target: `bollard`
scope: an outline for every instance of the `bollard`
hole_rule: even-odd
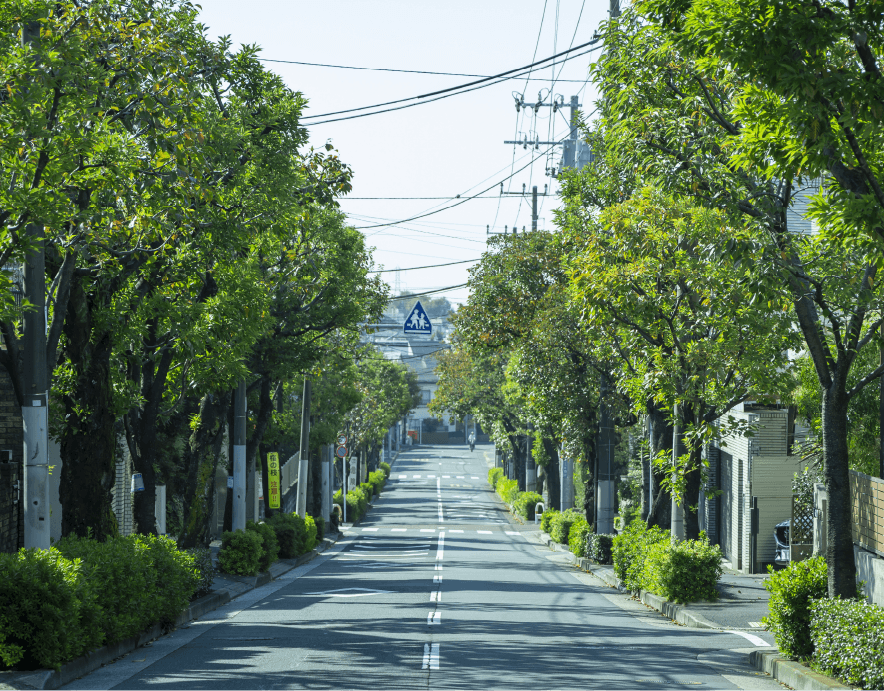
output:
[[[539,524],[539,516],[543,514],[545,507],[542,502],[538,502],[535,506],[535,525]]]

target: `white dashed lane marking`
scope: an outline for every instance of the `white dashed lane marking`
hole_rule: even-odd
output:
[[[423,665],[422,669],[439,670],[439,653],[440,643],[434,643],[432,644],[425,644],[424,648]]]
[[[441,612],[437,611],[435,612],[429,612],[427,619],[427,625],[441,625]]]

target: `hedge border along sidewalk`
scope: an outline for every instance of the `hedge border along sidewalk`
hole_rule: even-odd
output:
[[[21,683],[27,688],[42,689],[57,689],[143,646],[169,632],[158,622],[142,633],[110,645],[103,646],[65,664],[58,671],[45,669],[18,672],[10,671],[0,671],[0,688],[18,688]],[[284,574],[311,561],[334,544],[342,536],[340,532],[331,537],[325,537],[317,547],[295,559],[275,561],[268,571],[253,577],[241,577],[218,573],[215,581],[226,580],[225,587],[214,590],[209,594],[190,603],[187,609],[174,621],[173,628],[177,628],[222,606],[242,595],[277,579]]]

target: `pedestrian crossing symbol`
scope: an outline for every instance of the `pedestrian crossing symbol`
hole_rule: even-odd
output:
[[[405,322],[404,329],[405,334],[432,334],[432,324],[419,300],[413,308]]]

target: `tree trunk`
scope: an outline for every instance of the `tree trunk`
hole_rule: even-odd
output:
[[[206,394],[200,402],[198,425],[191,435],[185,457],[187,472],[184,499],[184,513],[181,533],[178,537],[178,548],[188,548],[207,545],[209,540],[209,524],[214,508],[215,485],[214,481],[223,441],[224,421],[230,400],[225,396]]]
[[[110,371],[112,341],[110,333],[93,333],[91,299],[77,282],[73,288],[64,330],[67,339],[65,351],[74,373],[73,390],[62,397],[65,419],[59,440],[62,463],[59,494],[62,507],[62,535],[92,536],[100,541],[117,533],[117,522],[113,512],[111,491],[115,482],[116,443],[113,398]]]
[[[544,470],[547,484],[547,498],[548,504],[547,508],[561,509],[561,493],[559,449],[554,440],[547,438],[543,438],[544,449],[549,460]]]
[[[662,451],[666,454],[666,459],[671,459],[673,435],[673,428],[667,421],[663,412],[655,406],[649,404],[647,411],[650,421],[650,453],[652,458]],[[649,526],[654,525],[664,529],[669,529],[671,524],[671,498],[668,492],[664,490],[662,486],[667,470],[652,466],[654,474],[654,485],[657,489],[653,504],[650,508],[647,521]]]
[[[831,386],[823,389],[822,412],[822,434],[824,461],[824,475],[828,496],[829,509],[827,523],[828,538],[827,542],[828,588],[829,597],[851,598],[856,596],[856,572],[851,525],[851,500],[849,486],[849,465],[847,435],[847,408],[848,400],[843,379],[836,375]]]

